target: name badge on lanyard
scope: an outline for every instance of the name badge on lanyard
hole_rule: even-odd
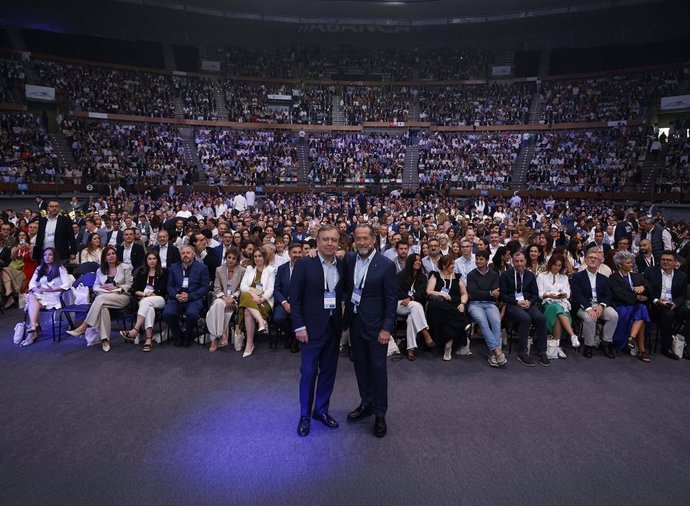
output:
[[[182,288],[188,288],[189,286],[189,277],[185,277],[187,276],[183,277]]]
[[[353,290],[351,300],[354,306],[358,306],[360,304],[361,300],[362,293],[362,289],[360,288],[355,287]]]
[[[672,293],[671,289],[668,289],[668,288],[663,291],[663,298],[667,301],[672,301],[673,297],[672,298]]]
[[[228,296],[232,295],[233,292],[232,285],[229,281],[226,286],[226,293]]]
[[[524,292],[517,292],[516,291],[515,296],[516,301],[521,301],[525,300],[523,293]]]
[[[261,290],[263,290],[263,285],[261,283],[257,283],[256,285],[256,289]]]
[[[325,291],[324,294],[324,309],[333,310],[331,309],[336,309],[336,292],[334,291]]]
[[[154,292],[154,286],[147,284],[145,287],[144,292]]]
[[[592,303],[596,304],[598,300],[597,297],[597,293],[595,288],[592,288],[592,295],[591,299]]]
[[[414,287],[411,287],[409,291],[408,290],[408,295],[410,298],[414,298],[414,296],[415,292]]]

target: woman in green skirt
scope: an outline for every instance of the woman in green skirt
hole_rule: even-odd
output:
[[[240,331],[245,330],[247,340],[243,358],[251,356],[254,350],[254,332],[268,333],[267,320],[272,310],[273,304],[273,298],[276,270],[267,263],[267,254],[263,248],[258,248],[253,253],[251,265],[247,267],[240,285],[239,314],[238,326]]]
[[[553,254],[547,262],[546,271],[539,274],[537,280],[539,295],[543,302],[542,308],[545,318],[547,330],[554,338],[560,340],[563,330],[570,336],[572,347],[577,348],[580,344],[578,338],[572,329],[570,311],[571,307],[569,302],[570,292],[570,286],[568,277],[563,272],[565,260],[562,254]]]

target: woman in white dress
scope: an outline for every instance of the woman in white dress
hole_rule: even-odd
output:
[[[41,330],[39,322],[39,313],[42,308],[51,309],[57,309],[61,308],[60,293],[70,288],[71,282],[66,269],[62,266],[54,248],[48,246],[43,253],[43,261],[35,271],[29,284],[29,291],[27,297],[27,312],[29,320],[29,326],[26,332],[26,337],[20,344],[26,347],[36,341]]]
[[[131,266],[120,262],[117,258],[116,248],[109,245],[104,248],[101,259],[100,267],[97,272],[93,290],[96,296],[83,323],[73,330],[66,332],[75,337],[83,335],[89,327],[98,329],[103,351],[110,352],[110,346],[111,322],[109,309],[124,309],[130,302],[129,292],[133,282]]]
[[[555,254],[549,258],[546,271],[539,274],[537,280],[539,295],[543,302],[542,308],[545,318],[547,330],[554,338],[560,340],[563,330],[570,336],[572,345],[575,349],[580,345],[579,341],[571,326],[570,305],[569,299],[570,295],[570,286],[568,277],[562,273],[565,262],[563,255]]]

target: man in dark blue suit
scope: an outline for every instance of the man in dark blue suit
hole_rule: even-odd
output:
[[[186,245],[180,249],[181,261],[169,267],[167,290],[168,299],[162,316],[168,326],[173,337],[175,346],[182,346],[189,347],[194,337],[192,332],[199,317],[203,304],[203,300],[209,292],[209,275],[207,267],[203,263],[194,261],[194,250],[192,246]],[[185,314],[187,322],[185,335],[183,338],[179,320],[180,314]]]
[[[170,235],[168,230],[161,228],[158,232],[157,236],[158,240],[158,244],[153,249],[159,256],[161,260],[161,267],[169,269],[174,264],[181,260],[180,253],[177,247],[175,247],[170,239]]]
[[[220,266],[225,264],[225,255],[228,249],[233,246],[233,231],[226,231],[220,236],[221,244],[214,248],[216,256],[216,265]]]
[[[387,353],[388,343],[395,329],[398,286],[394,262],[375,251],[376,234],[372,226],[367,224],[358,224],[354,232],[355,244],[357,253],[348,253],[345,258],[346,283],[345,308],[345,324],[349,325],[354,364],[361,400],[360,405],[348,415],[348,421],[356,421],[375,414],[374,432],[376,437],[384,437],[387,430],[385,416],[387,409]]]
[[[302,245],[299,243],[292,243],[289,247],[288,253],[290,261],[279,266],[277,270],[273,296],[274,296],[274,305],[273,320],[274,324],[281,328],[290,335],[288,342],[293,353],[299,352],[299,348],[296,340],[294,339],[290,317],[292,310],[290,300],[290,283],[293,270],[297,261],[302,258]]]
[[[335,379],[338,357],[340,336],[342,328],[342,288],[344,284],[344,276],[341,262],[336,261],[335,254],[338,247],[339,235],[337,229],[331,225],[323,225],[317,235],[317,256],[302,259],[295,263],[289,285],[291,317],[296,339],[301,342],[300,419],[297,430],[299,436],[304,437],[310,433],[310,416],[319,421],[329,428],[337,428],[339,423],[330,416],[328,410]]]
[[[598,269],[602,262],[603,254],[601,249],[594,247],[587,250],[585,258],[587,268],[573,275],[570,282],[571,288],[571,297],[574,303],[573,309],[582,322],[582,333],[584,341],[583,357],[592,359],[595,340],[596,327],[599,322],[604,322],[602,336],[602,350],[608,358],[615,359],[614,346],[612,340],[618,321],[618,314],[612,306],[612,297],[608,278],[599,272]]]
[[[519,348],[518,360],[523,364],[532,367],[536,364],[529,356],[528,341],[530,328],[533,323],[536,330],[534,346],[537,350],[540,365],[549,366],[550,362],[546,354],[547,346],[547,332],[543,312],[536,306],[540,302],[538,289],[535,275],[526,269],[526,259],[524,253],[518,251],[513,256],[513,268],[502,273],[499,278],[500,300],[506,303],[506,316],[518,326]]]

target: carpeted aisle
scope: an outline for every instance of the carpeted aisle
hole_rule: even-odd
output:
[[[389,435],[381,441],[372,436],[372,419],[353,425],[344,420],[358,400],[352,363],[342,355],[331,412],[342,425],[335,431],[313,422],[310,437],[297,438],[299,356],[261,343],[251,359],[231,350],[209,354],[201,345],[184,350],[163,344],[147,354],[115,337],[110,354],[68,336],[60,345],[45,338],[27,349],[12,344],[11,329],[21,314],[15,310],[6,313],[0,323],[0,470],[0,505],[62,504],[254,504],[258,505],[515,504],[603,505],[686,504],[690,436],[685,428],[689,415],[690,362],[654,355],[650,366],[623,355],[612,361],[598,354],[590,361],[574,354],[547,367],[525,368],[511,355],[507,370],[489,369],[481,342],[473,342],[473,357],[455,357],[448,363],[429,353],[419,352],[417,361],[389,362]]]

